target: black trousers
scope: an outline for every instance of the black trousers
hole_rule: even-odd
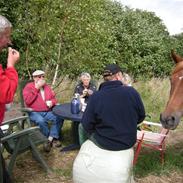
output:
[[[13,183],[13,182],[10,177],[5,165],[5,161],[0,151],[0,157],[1,161],[0,162],[1,162],[0,167],[1,165],[0,170],[2,167],[2,170],[3,178],[1,178],[0,183]],[[4,182],[1,181],[2,179],[3,181]]]

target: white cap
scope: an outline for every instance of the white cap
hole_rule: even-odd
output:
[[[41,70],[37,70],[33,72],[32,75],[33,76],[37,76],[46,74],[45,73],[45,72]]]

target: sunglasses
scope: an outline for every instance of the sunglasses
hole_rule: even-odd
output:
[[[37,76],[35,77],[41,78],[45,78],[45,76],[43,75],[39,75],[41,76]]]

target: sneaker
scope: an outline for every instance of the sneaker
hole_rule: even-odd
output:
[[[43,149],[44,149],[45,152],[50,152],[52,147],[52,141],[50,141],[48,140],[44,145]]]
[[[56,140],[53,141],[53,146],[56,147],[61,147],[62,145],[61,141],[56,139]]]

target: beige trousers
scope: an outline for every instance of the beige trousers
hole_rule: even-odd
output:
[[[127,150],[115,151],[111,151],[102,149],[95,145],[92,141],[88,140],[81,146],[81,148],[74,162],[73,167],[73,179],[74,183],[130,183],[134,182],[132,174],[133,160],[134,155],[133,148],[131,148]]]

